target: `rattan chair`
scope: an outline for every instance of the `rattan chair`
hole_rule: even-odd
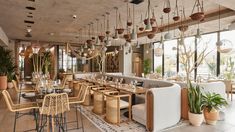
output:
[[[118,93],[114,92],[116,93],[105,93],[106,99],[106,113],[105,120],[110,123],[114,124],[118,124],[122,122],[120,118],[120,110],[123,109],[128,108],[129,115],[129,119],[126,121],[130,121],[131,119],[131,96],[130,94],[122,93]],[[128,97],[128,102],[125,101],[120,98],[125,98],[123,97]]]
[[[94,99],[93,109],[92,111],[96,114],[100,115],[105,113],[105,105],[106,99],[104,95],[104,93],[109,94],[119,92],[114,89],[105,87],[99,87],[99,89],[93,89],[93,101]]]
[[[78,93],[76,97],[70,97],[69,100],[69,104],[71,105],[75,105],[76,113],[76,119],[77,125],[77,129],[79,129],[78,118],[78,113],[77,108],[79,108],[80,112],[80,118],[82,127],[82,131],[84,131],[83,123],[82,119],[81,108],[81,104],[83,104],[85,102],[86,96],[88,92],[89,86],[87,83],[84,83],[76,86],[80,87],[78,89]]]
[[[20,104],[20,99],[22,95],[22,93],[26,93],[35,92],[35,89],[23,89],[19,88],[16,81],[14,80],[12,80],[13,85],[15,90],[18,94],[18,101]]]
[[[54,132],[54,121],[56,121],[59,126],[59,129],[62,129],[63,131],[67,130],[63,127],[65,126],[66,128],[66,117],[65,112],[70,110],[68,97],[69,96],[65,93],[58,94],[54,93],[53,94],[49,94],[44,97],[42,107],[38,110],[40,110],[40,114],[42,118],[41,123],[40,132],[44,127],[47,122],[48,131],[50,127],[49,121],[50,122],[51,119],[51,126],[52,132]],[[43,120],[43,115],[47,116],[47,119],[43,126],[42,124]],[[60,118],[57,117],[61,116],[60,117]]]
[[[18,104],[14,104],[8,92],[9,91],[3,90],[2,93],[5,100],[8,108],[11,112],[15,112],[14,126],[13,131],[15,132],[16,128],[16,122],[19,117],[22,117],[22,115],[26,115],[30,113],[19,113],[25,111],[31,110],[35,111],[33,113],[35,117],[36,120],[37,115],[36,117],[36,110],[40,109],[39,108],[37,103],[30,103]],[[34,121],[36,121],[36,131],[37,129],[37,120]]]

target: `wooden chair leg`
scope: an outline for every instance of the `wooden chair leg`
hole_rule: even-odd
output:
[[[15,112],[15,115],[14,126],[13,132],[17,131],[16,130],[16,121],[18,117],[18,112]]]
[[[54,132],[54,118],[55,120],[54,116],[55,117],[54,115],[51,119],[52,131],[53,132]]]

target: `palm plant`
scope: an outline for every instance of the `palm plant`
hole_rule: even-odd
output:
[[[194,86],[190,83],[192,82],[189,83],[190,87],[188,89],[188,94],[189,110],[191,113],[198,114],[202,114],[203,98],[202,98],[203,96],[199,85]]]
[[[0,76],[8,76],[10,80],[14,75],[15,69],[15,64],[14,66],[13,59],[11,53],[12,51],[1,46],[0,47]]]
[[[222,107],[228,105],[227,101],[222,97],[221,96],[220,94],[212,93],[208,93],[210,92],[204,94],[202,98],[203,98],[203,107],[206,107],[208,109],[209,113],[213,108],[217,110],[221,109]]]

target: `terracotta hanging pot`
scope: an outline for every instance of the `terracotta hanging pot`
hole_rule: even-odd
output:
[[[182,25],[178,27],[181,32],[184,32],[188,30],[188,25]]]
[[[127,26],[132,26],[132,22],[127,22]]]
[[[123,28],[118,28],[120,29],[116,29],[118,33],[119,34],[123,34],[124,30]]]
[[[155,35],[155,33],[150,33],[146,36],[150,39],[153,39]]]
[[[91,44],[92,40],[87,40],[87,42],[86,40],[87,44]]]
[[[106,34],[109,35],[110,33],[110,31],[106,31]]]
[[[156,27],[152,27],[152,32],[157,32],[158,28]]]
[[[157,29],[161,32],[165,31],[164,30],[164,29],[165,28],[161,27]]]
[[[105,37],[106,36],[99,35],[101,36],[98,36],[100,41],[103,42]]]
[[[129,40],[131,38],[130,35],[131,34],[124,34],[124,36],[122,36],[126,39],[124,40]]]
[[[205,16],[204,12],[196,12],[198,13],[194,13],[190,15],[190,18],[195,21],[199,21],[203,20]]]
[[[168,8],[163,8],[163,12],[165,13],[169,13],[171,10],[171,8],[167,7]]]
[[[174,16],[173,19],[175,21],[179,21],[180,20],[180,16]]]
[[[139,31],[144,31],[144,27],[139,27]]]
[[[148,21],[148,19],[144,19],[144,24],[147,25]]]
[[[95,40],[95,37],[92,37],[92,40]]]

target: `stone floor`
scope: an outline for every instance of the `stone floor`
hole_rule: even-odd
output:
[[[235,132],[235,100],[231,102],[230,103],[229,107],[225,110],[225,120],[223,121],[219,121],[216,126],[209,125],[203,124],[202,126],[198,127],[194,127],[190,125],[185,126],[172,129],[167,131],[168,132]],[[11,132],[13,131],[14,117],[14,113],[13,113],[8,110],[4,100],[1,96],[0,97],[0,124],[0,132]],[[33,120],[33,116],[23,116],[17,120],[17,132],[22,132],[22,131],[34,128],[35,125]],[[83,118],[84,124],[85,132],[99,132],[100,130],[96,127],[88,120],[85,118]],[[74,120],[74,117],[75,113],[74,109],[70,109],[72,110],[67,114],[68,116],[67,120]],[[10,89],[11,97],[16,97],[16,93],[14,93],[14,90]],[[82,130],[71,130],[71,132],[79,132]],[[75,127],[76,125],[74,124],[70,124],[69,127]],[[15,101],[17,99],[13,98],[14,102]],[[23,103],[26,100],[22,100]]]

